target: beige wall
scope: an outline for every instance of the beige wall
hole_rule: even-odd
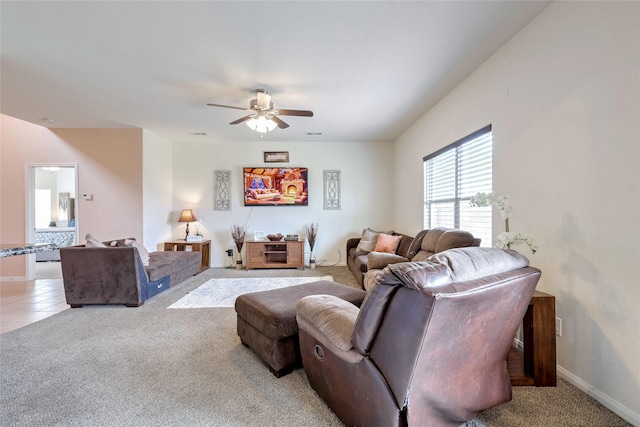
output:
[[[543,11],[533,22],[446,97],[396,142],[396,170],[406,170],[397,175],[400,202],[395,212],[396,226],[416,230],[422,225],[422,199],[409,184],[422,181],[422,157],[488,124],[493,124],[494,152],[494,189],[498,194],[511,196],[513,211],[510,230],[534,233],[540,246],[538,254],[530,255],[526,246],[520,248],[543,273],[538,289],[556,295],[557,316],[563,320],[563,334],[557,341],[559,372],[637,425],[640,425],[640,311],[637,306],[640,301],[640,130],[638,123],[640,115],[640,2],[556,2]],[[502,221],[494,211],[494,230],[501,231]]]
[[[203,219],[203,233],[213,241],[212,264],[220,266],[227,262],[223,250],[230,247],[229,226],[250,220],[249,231],[301,233],[309,222],[320,222],[316,256],[330,263],[344,261],[344,241],[365,227],[390,228],[410,234],[422,229],[422,157],[486,125],[492,123],[494,138],[494,189],[500,194],[510,194],[513,206],[512,229],[536,234],[540,253],[530,256],[532,264],[542,269],[544,275],[538,288],[556,295],[557,315],[563,319],[563,336],[558,338],[559,373],[635,424],[640,426],[640,349],[638,345],[640,287],[640,251],[637,242],[640,231],[640,135],[639,2],[556,2],[414,125],[395,144],[339,143],[271,143],[269,151],[290,151],[291,165],[310,167],[310,207],[244,208],[240,203],[240,167],[262,164],[260,142],[230,146],[224,141],[205,143],[172,142],[170,155],[167,142],[137,130],[69,130],[55,133],[2,115],[0,214],[0,242],[24,239],[24,164],[30,162],[78,162],[80,175],[80,193],[93,192],[94,202],[79,201],[81,233],[92,232],[102,239],[143,234],[142,218],[156,223],[153,239],[144,243],[150,249],[166,235],[180,238],[185,227],[176,223],[180,208],[194,208]],[[322,169],[342,170],[342,211],[322,210]],[[232,211],[213,211],[213,170],[232,170]],[[0,261],[1,276],[21,275],[21,256]],[[158,166],[159,162],[170,162],[170,180]],[[503,223],[494,214],[494,229],[499,230]],[[173,197],[166,201],[165,189]]]
[[[247,226],[247,238],[251,238],[256,230],[273,233],[305,235],[306,226],[312,223],[319,223],[319,230],[314,253],[317,260],[328,265],[338,263],[345,265],[345,245],[347,238],[361,235],[363,228],[389,229],[392,222],[393,209],[391,201],[396,190],[393,184],[393,143],[341,142],[325,142],[319,143],[308,141],[294,143],[272,142],[267,145],[256,135],[256,141],[230,144],[226,141],[210,142],[174,142],[173,163],[173,238],[183,238],[185,226],[177,222],[181,209],[193,208],[202,220],[203,228],[201,232],[212,241],[212,265],[218,267],[230,264],[224,250],[234,248],[229,229],[235,224]],[[290,162],[286,166],[309,168],[309,206],[271,206],[243,207],[242,167],[275,166],[264,162],[263,153],[265,151],[289,151]],[[341,170],[341,210],[323,210],[323,170]],[[214,170],[231,170],[231,211],[214,211]],[[307,263],[309,246],[305,245]],[[398,230],[409,234],[413,230]]]
[[[25,172],[26,165],[30,163],[78,163],[78,194],[93,193],[93,200],[89,201],[77,198],[79,242],[83,242],[85,234],[90,232],[100,239],[106,240],[114,238],[133,236],[141,238],[143,213],[142,188],[142,131],[138,129],[67,129],[49,130],[2,114],[0,150],[1,157],[0,242],[5,243],[25,242],[26,233],[25,197],[26,193]],[[0,277],[24,278],[26,257],[13,257],[0,260]]]
[[[172,181],[173,177],[172,168],[172,143],[144,129],[143,134],[143,218],[143,243],[149,251],[163,250],[163,242],[171,239],[171,235],[173,223],[172,210]]]
[[[233,224],[248,224],[248,238],[256,230],[304,235],[306,226],[312,222],[319,222],[320,230],[314,253],[318,262],[345,264],[344,244],[347,238],[360,235],[363,227],[388,229],[393,221],[393,206],[389,201],[396,190],[393,184],[393,143],[338,142],[326,143],[271,143],[269,150],[290,152],[291,166],[305,166],[309,168],[310,203],[308,207],[261,207],[253,209],[242,206],[241,170],[243,166],[258,166],[263,164],[263,148],[255,148],[264,142],[239,143],[230,148],[227,142],[187,143],[167,141],[146,130],[88,129],[61,129],[51,130],[2,115],[2,211],[1,242],[25,241],[24,196],[25,192],[24,169],[26,163],[77,162],[79,175],[78,222],[80,243],[88,231],[103,240],[132,236],[142,240],[149,250],[159,250],[163,241],[184,236],[184,224],[176,223],[181,209],[194,208],[202,221],[202,233],[212,241],[212,266],[226,266],[229,261],[224,250],[233,247],[229,230]],[[325,169],[342,171],[341,210],[323,210],[323,173]],[[232,171],[231,193],[232,211],[214,211],[214,172],[218,169]],[[0,277],[23,277],[25,256],[1,260]],[[82,193],[93,193],[93,201],[82,200]],[[19,180],[9,179],[19,169]],[[3,203],[8,199],[19,201],[10,205]],[[412,229],[397,229],[411,235]],[[17,203],[20,210],[11,209]]]

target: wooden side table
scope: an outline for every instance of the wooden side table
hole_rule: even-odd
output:
[[[555,296],[546,293],[535,291],[524,317],[522,327],[523,353],[513,348],[509,353],[507,363],[512,386],[557,386],[556,365],[555,307]]]
[[[204,271],[210,267],[211,240],[205,240],[198,242],[188,242],[182,238],[181,240],[177,240],[168,242],[164,242],[164,251],[185,251],[187,247],[191,247],[191,250],[195,252],[200,252],[202,255],[201,266],[200,271]]]

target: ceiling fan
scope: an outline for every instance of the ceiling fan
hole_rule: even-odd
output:
[[[251,112],[247,115],[229,123],[233,125],[245,122],[251,129],[259,132],[261,136],[277,127],[284,129],[290,126],[277,116],[292,116],[313,117],[313,112],[306,110],[274,109],[270,94],[264,89],[257,89],[257,98],[250,101],[249,108],[238,107],[211,103],[207,103],[208,106],[228,108],[243,110]]]

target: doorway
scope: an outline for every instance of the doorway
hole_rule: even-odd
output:
[[[77,164],[61,163],[57,164],[27,164],[27,177],[26,242],[53,243],[58,247],[75,245],[77,241],[78,218],[77,199]],[[52,250],[29,255],[26,270],[26,280],[61,278],[61,274],[59,250]]]

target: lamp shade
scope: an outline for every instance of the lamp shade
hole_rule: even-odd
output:
[[[178,222],[188,222],[186,223],[198,221],[197,220],[197,218],[194,212],[190,209],[183,209],[179,218]]]

